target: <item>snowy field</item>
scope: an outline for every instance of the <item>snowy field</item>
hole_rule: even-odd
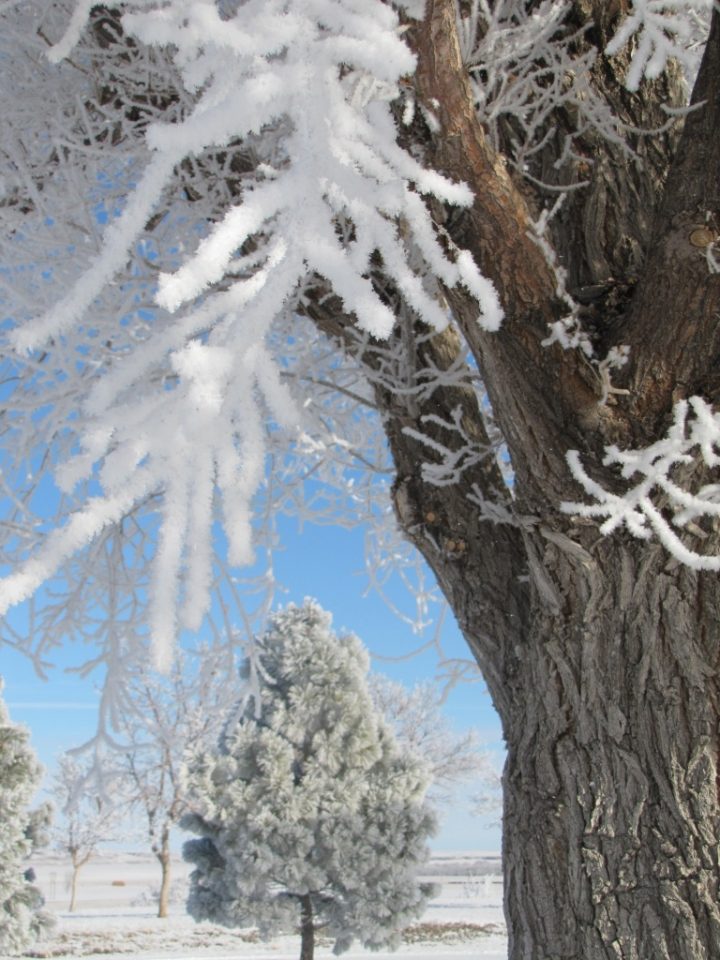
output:
[[[37,945],[23,956],[61,959],[101,957],[105,960],[184,960],[197,957],[218,960],[298,960],[299,938],[285,935],[263,944],[252,930],[232,931],[206,924],[197,924],[184,914],[182,900],[188,868],[179,858],[174,864],[175,883],[172,916],[165,921],[154,917],[153,889],[158,887],[159,868],[144,855],[118,854],[95,858],[81,871],[76,913],[67,913],[70,872],[67,862],[56,856],[37,857],[33,861],[37,882],[46,897],[48,907],[58,918],[53,937]],[[353,947],[346,958],[414,960],[506,960],[507,946],[502,913],[502,889],[499,856],[487,854],[435,855],[424,875],[440,885],[440,895],[431,902],[421,922],[406,932],[405,943],[395,954],[376,953]],[[315,953],[320,960],[332,958],[331,943],[321,941]]]

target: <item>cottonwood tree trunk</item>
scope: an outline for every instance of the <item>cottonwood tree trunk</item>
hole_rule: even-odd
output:
[[[467,637],[479,657],[501,716],[508,752],[504,781],[504,841],[505,903],[512,960],[679,960],[720,957],[718,751],[718,629],[720,606],[715,575],[691,571],[668,559],[662,548],[629,542],[600,541],[586,529],[571,539],[555,529],[539,527],[526,532],[527,604],[517,594],[513,612],[523,627],[505,630],[488,618],[486,574],[467,557],[439,557],[428,550]],[[467,525],[468,553],[477,547],[481,529]],[[452,502],[441,523],[452,523]],[[486,527],[486,545],[498,530]]]
[[[669,558],[662,548],[622,538],[604,541],[590,525],[573,526],[563,519],[525,517],[526,526],[482,521],[471,508],[472,486],[438,491],[419,481],[413,462],[428,454],[411,445],[406,435],[390,435],[400,476],[394,492],[399,520],[430,562],[484,673],[502,721],[508,756],[504,777],[504,837],[505,903],[510,939],[510,960],[655,960],[695,960],[720,956],[718,750],[718,679],[720,600],[716,574],[693,572]]]
[[[454,42],[454,9],[451,0],[428,0],[426,21],[416,33],[419,95],[438,104],[443,133],[429,147],[433,165],[474,187],[476,206],[455,224],[458,242],[471,249],[499,290],[507,315],[503,331],[488,337],[474,321],[474,307],[452,292],[448,295],[463,341],[444,333],[427,345],[415,329],[415,367],[448,366],[468,348],[476,359],[509,449],[515,474],[514,496],[505,498],[506,517],[483,515],[483,501],[503,502],[501,479],[492,456],[453,486],[435,489],[417,464],[438,458],[414,438],[420,432],[451,446],[450,432],[436,425],[461,405],[464,431],[479,446],[488,441],[484,423],[462,391],[435,391],[429,404],[411,409],[398,397],[376,389],[398,473],[394,493],[398,521],[432,566],[487,679],[507,740],[504,831],[505,889],[511,960],[696,960],[720,956],[718,885],[720,806],[718,794],[720,589],[717,574],[689,571],[658,547],[618,533],[605,541],[591,524],[569,522],[557,509],[561,501],[581,498],[563,459],[568,448],[579,448],[604,483],[617,482],[601,465],[604,445],[646,446],[664,435],[675,400],[698,393],[716,401],[720,284],[688,238],[698,223],[718,227],[720,208],[720,16],[717,12],[694,98],[699,107],[687,122],[662,203],[648,213],[648,252],[634,259],[632,270],[641,269],[635,295],[621,315],[599,319],[608,345],[630,343],[632,359],[617,381],[628,393],[607,400],[579,352],[541,346],[549,323],[562,312],[555,300],[553,271],[529,237],[530,214],[517,187],[483,137]],[[663,173],[648,166],[625,174],[661,181]],[[717,550],[718,531],[708,529],[701,549]],[[613,211],[613,244],[624,227]]]
[[[558,603],[538,602],[509,683],[512,700],[503,717],[508,747],[505,777],[505,892],[512,958],[663,958],[709,958],[720,955],[720,911],[718,905],[718,851],[720,843],[717,770],[718,743],[717,680],[719,603],[716,579],[669,563],[661,548],[605,543],[592,552],[572,552],[548,542],[541,557]]]

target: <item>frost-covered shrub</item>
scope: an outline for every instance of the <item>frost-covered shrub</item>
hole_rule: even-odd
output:
[[[431,888],[416,881],[416,869],[427,859],[426,839],[434,829],[434,818],[424,799],[428,775],[415,756],[402,751],[374,706],[367,687],[368,656],[355,636],[337,637],[331,630],[331,616],[308,600],[302,607],[291,606],[273,617],[262,642],[260,686],[237,722],[229,724],[214,755],[199,754],[190,767],[191,803],[197,813],[184,817],[183,826],[201,837],[185,844],[184,857],[194,864],[188,910],[198,920],[207,919],[230,926],[256,925],[264,937],[301,926],[304,958],[311,958],[315,928],[335,938],[335,952],[345,951],[356,937],[367,947],[397,946],[401,929],[421,914]]]
[[[34,848],[41,840],[48,817],[47,807],[38,812],[29,811],[28,806],[40,778],[41,769],[28,743],[28,734],[25,729],[11,723],[5,704],[0,697],[0,956],[18,954],[52,924],[50,916],[42,910],[43,899],[38,889],[32,884],[26,861]]]

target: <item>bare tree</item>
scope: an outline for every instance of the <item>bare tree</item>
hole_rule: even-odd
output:
[[[72,867],[70,900],[68,910],[73,913],[77,904],[77,885],[81,869],[92,857],[101,843],[115,839],[119,808],[108,801],[107,791],[100,792],[94,789],[96,782],[95,771],[87,764],[83,764],[68,753],[60,758],[58,769],[53,778],[52,795],[62,816],[62,822],[56,823],[52,831],[55,848],[70,857]]]
[[[429,682],[417,684],[412,689],[381,674],[371,674],[368,683],[373,702],[392,729],[399,744],[426,764],[432,778],[427,796],[434,802],[447,802],[462,784],[466,784],[486,771],[489,761],[486,753],[480,745],[476,731],[471,729],[458,733],[442,712],[443,692],[437,685]]]
[[[209,749],[214,746],[237,695],[236,671],[231,663],[209,655],[196,661],[186,655],[179,655],[168,677],[137,677],[128,688],[129,708],[119,722],[118,735],[126,743],[113,756],[114,772],[121,779],[130,811],[141,813],[151,850],[160,864],[161,876],[158,903],[158,917],[168,917],[172,875],[171,830],[188,810],[184,767],[186,755],[205,746]]]
[[[717,642],[720,600],[717,520],[720,176],[720,13],[710,0],[566,0],[367,0],[128,3],[76,11],[36,2],[2,6],[3,72],[3,261],[8,311],[6,449],[12,451],[3,557],[12,571],[0,586],[4,609],[56,578],[32,639],[6,634],[37,659],[103,607],[94,637],[117,679],[129,663],[117,654],[118,623],[141,624],[146,596],[158,663],[167,664],[176,630],[215,623],[211,592],[228,607],[234,573],[259,543],[269,584],[277,511],[369,522],[373,579],[392,566],[408,576],[410,554],[388,530],[388,492],[399,530],[427,561],[477,660],[503,723],[509,753],[504,776],[505,883],[511,957],[665,957],[688,960],[720,954]],[[63,491],[54,528],[40,497],[51,469]],[[227,539],[213,555],[210,532],[222,516]],[[433,597],[415,583],[420,620]]]

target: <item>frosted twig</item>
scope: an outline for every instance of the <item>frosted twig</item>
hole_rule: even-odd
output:
[[[634,91],[638,89],[642,78],[655,79],[664,71],[669,60],[678,60],[692,78],[696,70],[698,62],[698,48],[707,35],[708,19],[715,0],[632,0],[632,11],[624,20],[605,50],[611,56],[618,53],[634,38],[635,45],[625,82],[628,89]]]
[[[426,415],[421,418],[421,423],[440,428],[448,433],[449,437],[458,441],[457,445],[448,446],[426,434],[408,427],[403,430],[405,434],[420,442],[439,457],[439,462],[424,462],[421,466],[421,473],[424,480],[434,486],[441,487],[458,483],[466,470],[471,469],[495,452],[495,447],[479,443],[469,436],[463,424],[463,409],[458,406],[451,413],[451,419],[447,420],[436,415]]]
[[[587,518],[605,518],[599,530],[606,535],[624,525],[634,537],[647,540],[654,534],[671,554],[681,562],[697,570],[720,570],[720,556],[700,554],[687,546],[672,528],[693,528],[698,519],[718,520],[720,516],[720,484],[706,484],[693,492],[678,485],[672,475],[676,467],[693,467],[702,464],[711,469],[720,467],[720,418],[702,398],[694,397],[676,404],[673,423],[666,437],[646,448],[622,451],[614,446],[608,447],[603,465],[619,467],[622,478],[628,481],[641,478],[630,485],[624,494],[613,493],[591,478],[583,468],[578,451],[569,451],[567,458],[573,477],[596,502],[589,504],[566,502],[561,505],[564,512]]]
[[[380,0],[370,0],[361,12],[355,2],[269,0],[222,13],[213,2],[135,0],[126,4],[121,27],[146,49],[169,51],[187,95],[181,111],[151,118],[143,134],[150,156],[144,172],[113,211],[92,264],[40,318],[24,318],[9,335],[17,351],[37,350],[67,339],[70,366],[75,333],[123,273],[144,273],[155,300],[152,324],[146,324],[140,337],[110,334],[106,357],[92,372],[93,389],[79,391],[78,452],[59,458],[58,481],[68,494],[81,498],[84,485],[100,484],[101,494],[86,503],[63,534],[53,536],[0,586],[0,604],[5,608],[58,571],[70,553],[134,510],[132,491],[161,493],[162,509],[151,594],[152,628],[157,641],[156,662],[168,666],[170,645],[179,628],[197,629],[208,611],[212,561],[211,539],[219,499],[231,564],[253,562],[252,505],[261,488],[268,449],[267,414],[291,440],[310,419],[287,386],[301,381],[283,376],[268,344],[311,276],[322,276],[364,333],[380,340],[390,334],[397,320],[369,279],[375,257],[412,311],[437,331],[448,324],[447,312],[423,278],[435,274],[447,285],[463,284],[477,300],[480,322],[490,331],[498,328],[503,316],[495,290],[465,251],[444,252],[421,194],[461,206],[473,202],[469,189],[425,168],[399,144],[390,104],[402,79],[414,71],[415,59],[400,34],[397,12]],[[176,172],[200,162],[216,162],[239,143],[258,152],[237,195],[221,198],[221,210],[187,254],[178,250],[156,265],[146,244],[135,254],[139,239],[174,215],[168,188]],[[78,42],[93,4],[82,0],[49,60],[57,63]],[[80,98],[77,121],[83,143],[95,139],[94,120]],[[431,375],[416,390],[433,390]],[[83,228],[97,234],[91,219]]]

